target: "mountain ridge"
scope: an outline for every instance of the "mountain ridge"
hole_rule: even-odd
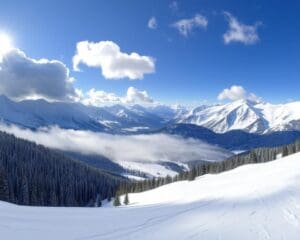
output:
[[[232,130],[243,130],[250,133],[264,134],[276,131],[300,131],[300,110],[300,102],[295,102],[283,104],[278,104],[276,105],[264,102],[259,102],[247,100],[238,100],[230,103],[199,107],[192,109],[188,113],[177,118],[175,122],[180,123],[188,123],[206,127],[217,133],[223,133]]]
[[[249,133],[264,134],[281,131],[300,131],[300,102],[294,102],[274,105],[269,103],[246,100],[240,100],[224,104],[208,105],[201,105],[189,110],[188,108],[181,106],[174,107],[166,105],[156,105],[142,106],[137,104],[131,105],[123,105],[119,104],[99,107],[89,106],[76,102],[48,102],[44,100],[26,100],[18,102],[11,100],[2,94],[0,97],[0,120],[5,123],[19,125],[23,127],[34,129],[56,125],[62,128],[70,129],[123,134],[136,134],[149,132],[160,129],[168,125],[180,123],[187,124],[192,124],[205,127],[217,133],[224,133],[233,130],[242,130]]]

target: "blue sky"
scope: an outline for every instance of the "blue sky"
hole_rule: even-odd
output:
[[[216,102],[218,94],[224,89],[236,85],[242,86],[246,91],[253,93],[265,100],[275,103],[291,100],[299,100],[300,77],[300,63],[299,59],[300,47],[300,23],[299,19],[300,1],[260,0],[220,0],[176,1],[176,5],[171,1],[82,1],[11,1],[1,0],[0,15],[0,31],[7,33],[12,38],[14,46],[25,52],[28,57],[35,59],[45,58],[50,59],[56,59],[64,63],[70,70],[70,76],[75,78],[74,87],[80,89],[85,92],[92,88],[121,96],[125,95],[128,88],[132,87],[146,92],[158,102],[171,103],[196,104],[204,101]],[[75,54],[77,43],[85,40],[91,42],[112,41],[120,47],[121,52],[126,53],[136,52],[141,56],[148,56],[155,59],[155,72],[143,74],[143,79],[131,80],[126,77],[119,79],[109,79],[101,74],[101,67],[92,67],[87,64],[80,64],[81,73],[72,70],[72,58]],[[225,12],[245,26],[255,27],[255,32],[259,39],[249,43],[233,40],[226,44],[222,35],[229,30],[228,17]],[[195,26],[185,37],[173,24],[183,19],[193,19],[197,14],[207,19],[207,26]],[[156,19],[157,25],[155,29],[148,28],[148,21],[152,16]]]

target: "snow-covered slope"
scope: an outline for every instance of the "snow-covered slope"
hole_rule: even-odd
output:
[[[300,152],[293,155],[268,163],[243,166],[231,171],[216,175],[205,175],[190,182],[186,181],[174,183],[146,192],[137,194],[129,194],[130,205],[115,208],[108,204],[101,208],[66,208],[24,207],[0,202],[0,232],[3,239],[17,240],[54,239],[93,239],[97,240],[120,239],[141,239],[145,240],[160,239],[203,239],[207,240],[216,239],[239,239],[252,240],[273,239],[294,240],[299,239],[300,225]]]
[[[268,132],[280,131],[293,130],[300,130],[300,102],[290,102],[292,103],[274,105],[269,103],[260,103],[255,106],[256,109],[261,113],[263,117],[268,123],[268,129],[265,130]]]
[[[186,114],[179,116],[176,121],[179,123],[188,123],[206,127],[216,132],[221,133],[238,129],[253,133],[265,133],[279,131],[300,130],[300,102],[295,102],[291,103],[274,105],[272,104],[247,100],[240,100],[222,105],[202,106],[195,108]]]

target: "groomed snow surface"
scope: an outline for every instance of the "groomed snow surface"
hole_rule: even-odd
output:
[[[264,239],[299,239],[300,233],[300,153],[292,155],[269,163],[243,166],[231,171],[216,175],[205,175],[190,182],[186,181],[170,184],[147,192],[129,195],[131,205],[115,208],[108,204],[101,208],[77,208],[23,207],[1,202],[0,207],[0,233],[1,239],[9,240],[60,239],[72,239],[76,240],[91,239],[163,239],[203,239],[207,240],[214,239],[247,239],[251,240]]]

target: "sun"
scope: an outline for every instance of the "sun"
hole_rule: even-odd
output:
[[[0,33],[0,56],[5,54],[10,51],[13,47],[11,38],[10,37],[10,36],[5,33]]]

